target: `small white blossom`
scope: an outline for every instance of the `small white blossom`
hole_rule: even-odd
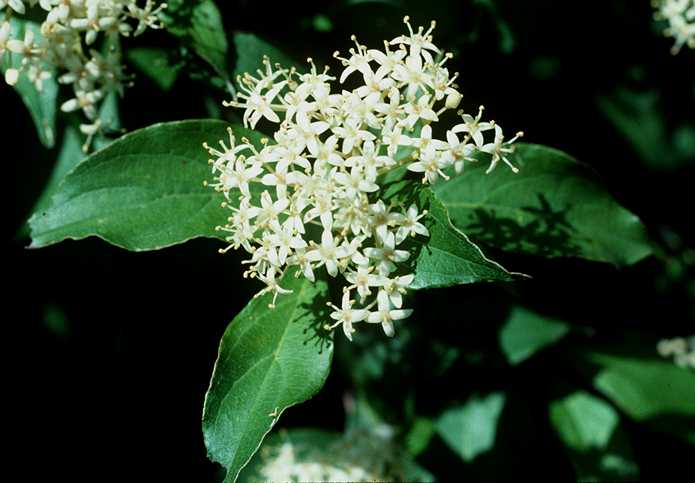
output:
[[[664,339],[660,341],[657,346],[657,352],[663,357],[668,358],[672,358],[676,365],[681,367],[688,368],[695,370],[695,334],[688,337],[678,337],[671,339]]]
[[[350,340],[352,340],[352,334],[355,330],[352,326],[352,324],[365,320],[370,312],[365,309],[352,309],[353,301],[351,299],[349,290],[346,290],[343,295],[342,300],[342,305],[340,308],[332,304],[328,305],[335,310],[329,316],[337,322],[330,328],[334,328],[341,324],[346,337]]]
[[[392,337],[395,333],[393,325],[393,321],[401,320],[409,317],[412,312],[412,309],[398,309],[392,308],[388,293],[384,290],[380,290],[377,299],[377,311],[370,312],[367,318],[367,322],[381,324],[384,331],[387,336]]]
[[[398,213],[394,215],[395,217],[395,224],[398,228],[395,237],[396,244],[402,243],[408,236],[414,236],[419,235],[427,237],[429,236],[429,231],[419,220],[427,214],[427,211],[423,211],[422,213],[418,213],[417,205],[412,204],[405,214]]]
[[[675,43],[671,51],[674,55],[678,53],[684,45],[695,50],[695,0],[655,0],[654,3],[657,9],[655,16],[660,20],[664,20],[668,23],[668,27],[664,31],[665,36],[674,37]]]
[[[331,276],[335,277],[338,272],[338,263],[339,259],[345,258],[347,254],[345,247],[341,246],[336,246],[333,236],[330,230],[324,230],[321,239],[321,244],[316,246],[306,254],[307,259],[312,262],[317,262],[317,266],[325,265],[328,272]]]

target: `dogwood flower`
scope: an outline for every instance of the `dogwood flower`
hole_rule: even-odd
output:
[[[445,111],[457,109],[463,97],[444,64],[452,55],[441,52],[432,42],[433,27],[413,29],[405,18],[409,34],[384,42],[384,50],[367,48],[353,36],[349,55],[334,54],[344,67],[337,79],[321,70],[308,58],[309,72],[301,74],[294,68],[284,68],[264,58],[262,69],[239,76],[239,94],[224,105],[244,109],[243,120],[247,128],[264,122],[274,130],[272,137],[256,146],[244,139],[238,144],[231,133],[229,143],[220,142],[221,149],[204,145],[211,157],[210,164],[215,180],[208,185],[225,194],[225,208],[233,211],[226,224],[217,228],[225,233],[228,246],[220,251],[242,248],[249,253],[245,275],[267,284],[258,294],[272,293],[272,306],[278,295],[288,292],[278,282],[289,271],[313,282],[323,274],[338,280],[344,290],[340,307],[331,304],[332,330],[341,325],[346,338],[352,340],[356,321],[380,324],[387,335],[394,335],[394,323],[409,316],[413,310],[404,308],[406,293],[417,277],[406,263],[412,256],[411,238],[431,236],[424,221],[428,211],[411,200],[387,199],[385,179],[393,172],[416,191],[422,183],[431,184],[450,177],[450,167],[457,171],[478,152],[490,158],[490,170],[501,161],[514,169],[509,158],[516,137],[506,142],[500,126],[492,122],[482,121],[482,108],[474,118],[460,110],[462,124],[438,128]],[[334,85],[349,81],[357,85],[351,90]],[[446,133],[446,140],[439,139],[439,133]]]
[[[353,301],[350,296],[350,291],[346,290],[343,294],[341,308],[329,303],[328,305],[335,310],[329,316],[337,322],[330,328],[334,328],[341,324],[343,331],[348,340],[352,340],[352,334],[355,330],[351,324],[365,320],[370,312],[365,309],[352,309]]]
[[[681,367],[695,369],[695,334],[688,337],[678,337],[671,339],[664,339],[660,341],[657,346],[657,351],[662,357],[669,358],[673,358],[675,364]]]
[[[39,32],[26,26],[22,38],[10,38],[11,31],[9,22],[4,22],[0,27],[0,63],[10,54],[20,57],[19,67],[6,69],[5,81],[13,86],[23,74],[41,92],[45,80],[55,76],[60,84],[70,84],[74,94],[74,98],[62,104],[61,109],[66,112],[82,111],[88,122],[81,125],[81,131],[88,137],[87,148],[92,137],[100,131],[109,128],[108,123],[98,119],[99,105],[109,92],[115,92],[122,95],[125,86],[131,82],[124,74],[120,52],[116,47],[121,36],[140,35],[148,28],[157,29],[162,27],[158,15],[167,5],[149,0],[141,8],[136,0],[0,0],[0,11],[8,7],[16,14],[30,14],[43,18]],[[99,38],[103,38],[104,52],[83,48],[95,44]],[[33,7],[33,12],[28,12],[28,7]]]
[[[654,0],[654,4],[657,10],[654,16],[659,20],[665,21],[668,25],[664,31],[664,35],[674,38],[675,43],[671,50],[674,55],[678,53],[684,45],[695,50],[695,0]]]
[[[370,312],[367,318],[367,322],[372,323],[381,324],[382,328],[387,336],[392,337],[395,333],[393,322],[399,320],[405,319],[411,315],[413,309],[397,309],[392,307],[388,293],[382,289],[377,296],[377,311]]]

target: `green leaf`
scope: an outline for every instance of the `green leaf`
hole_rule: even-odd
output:
[[[579,481],[633,481],[639,477],[639,469],[634,460],[628,439],[621,427],[618,413],[607,403],[583,391],[577,391],[562,399],[551,403],[549,409],[550,419],[561,440],[565,444],[576,471]]]
[[[248,73],[255,74],[257,69],[264,69],[262,62],[263,56],[268,56],[272,64],[279,63],[284,67],[291,67],[289,66],[301,67],[298,63],[271,44],[253,34],[247,33],[234,33],[233,40],[237,54],[237,60],[234,72],[234,77]]]
[[[203,181],[211,178],[207,152],[201,147],[204,141],[212,143],[227,136],[227,123],[214,120],[191,120],[157,124],[125,135],[86,159],[67,175],[57,189],[49,207],[29,220],[33,247],[43,247],[69,238],[74,239],[96,236],[120,247],[136,251],[158,249],[201,236],[218,237],[215,227],[225,222],[227,212],[219,207],[224,197],[211,188],[203,186]],[[237,136],[245,136],[257,143],[261,135],[235,125],[234,131]]]
[[[598,104],[604,114],[613,124],[617,130],[631,145],[635,152],[646,166],[659,170],[673,170],[693,163],[695,159],[695,126],[684,124],[675,129],[667,124],[668,119],[660,102],[661,94],[658,90],[635,91],[624,88],[619,88],[610,96],[598,98]]]
[[[678,435],[695,444],[695,374],[690,370],[679,367],[668,361],[632,358],[602,353],[589,353],[586,358],[591,364],[600,367],[593,379],[594,387],[608,398],[630,417],[638,421],[646,423],[659,430]]]
[[[103,149],[115,140],[110,134],[118,133],[121,128],[121,122],[119,108],[119,95],[115,90],[107,94],[101,104],[99,111],[99,120],[103,129],[95,135],[92,146],[93,150]]]
[[[161,48],[142,47],[128,50],[126,56],[131,63],[145,75],[151,79],[158,87],[165,91],[169,91],[172,87],[177,78],[180,66],[171,64],[168,50]]]
[[[81,135],[77,129],[69,126],[65,131],[59,153],[53,170],[45,186],[43,191],[32,210],[32,216],[38,216],[47,209],[50,205],[51,198],[57,189],[60,183],[67,173],[71,170],[83,159],[85,155],[82,150]]]
[[[437,432],[454,452],[467,462],[474,460],[477,456],[489,450],[494,446],[498,423],[506,398],[505,393],[495,392],[481,398],[474,397],[464,405],[452,408],[444,412],[435,423]]]
[[[86,157],[83,148],[84,135],[74,126],[68,126],[64,132],[60,151],[52,172],[42,192],[31,211],[31,216],[41,216],[40,213],[48,209],[51,203],[51,199],[64,177]],[[112,92],[106,96],[101,105],[99,113],[99,118],[104,126],[111,130],[120,128],[120,119],[118,111],[118,93]],[[97,134],[93,143],[94,148],[103,148],[114,140],[101,134]],[[22,237],[28,236],[31,232],[27,221],[21,229]]]
[[[228,45],[221,15],[214,1],[210,0],[204,0],[193,8],[190,33],[192,40],[192,44],[193,48],[198,55],[209,63],[222,78],[226,79],[229,78],[226,54],[227,56]]]
[[[563,152],[544,146],[519,143],[510,160],[521,169],[518,175],[503,167],[487,175],[483,174],[487,163],[469,163],[464,173],[447,182],[435,185],[434,191],[448,209],[453,222],[473,239],[507,251],[521,252],[548,257],[570,256],[623,265],[633,264],[650,255],[652,251],[645,229],[639,218],[621,206],[605,191],[595,173]]]
[[[55,146],[56,129],[55,125],[56,120],[58,84],[53,76],[43,80],[41,92],[34,85],[27,77],[23,71],[14,88],[21,98],[28,110],[35,124],[40,141],[45,146],[49,148]],[[10,19],[10,38],[23,39],[25,30],[29,29],[35,33],[36,42],[40,43],[41,39],[40,27],[37,23],[18,18],[14,16]],[[6,61],[2,63],[2,74],[10,67],[17,69],[21,67],[23,56],[7,51],[4,56]]]
[[[269,294],[253,299],[231,323],[223,335],[211,382],[205,400],[203,420],[203,431],[209,456],[213,460],[222,464],[228,471],[226,481],[234,481],[240,471],[248,462],[285,409],[311,398],[323,385],[329,373],[334,345],[320,332],[326,318],[327,285],[324,281],[311,282],[304,278],[296,278],[288,271],[279,284],[294,293],[280,296],[274,309],[267,308],[273,297]]]
[[[410,288],[419,289],[443,287],[485,281],[512,281],[512,275],[497,263],[485,257],[480,248],[470,241],[468,237],[451,224],[446,208],[436,197],[430,195],[429,212],[424,220],[431,236],[422,247],[415,261],[415,278]]]
[[[423,452],[428,446],[434,433],[435,429],[433,422],[430,419],[419,417],[415,420],[405,438],[405,443],[410,453],[414,456],[416,456]]]
[[[222,18],[219,10],[213,0],[169,0],[166,8],[159,14],[168,32],[181,39],[186,46],[191,48],[214,69],[217,74],[224,79],[229,79],[227,60],[228,43],[226,37]]]
[[[500,345],[510,364],[517,365],[545,347],[558,341],[570,330],[566,323],[545,317],[520,307],[515,307],[500,332]]]

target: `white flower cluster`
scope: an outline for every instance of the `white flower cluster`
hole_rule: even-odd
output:
[[[8,68],[5,73],[5,81],[11,85],[16,84],[22,71],[40,92],[44,80],[53,75],[54,68],[59,71],[58,82],[72,85],[74,97],[62,104],[61,111],[68,112],[81,110],[90,122],[81,126],[82,132],[90,137],[102,128],[98,115],[98,105],[108,92],[116,91],[122,94],[124,83],[128,80],[123,71],[118,40],[120,36],[139,35],[149,28],[161,28],[157,15],[167,5],[162,3],[156,6],[154,0],[146,0],[144,7],[138,6],[137,0],[0,0],[0,12],[5,9],[5,19],[0,25],[0,61],[4,61],[4,56],[11,53],[22,57],[20,68]],[[23,38],[12,38],[12,29],[8,18],[13,14],[25,14],[28,7],[34,7],[37,3],[45,13],[45,18],[40,28],[40,35],[30,28],[26,29]],[[100,33],[104,34],[105,48],[103,53],[95,49]]]
[[[279,432],[279,441],[264,444],[259,453],[260,463],[255,475],[249,475],[248,481],[356,482],[361,481],[411,481],[413,468],[402,452],[389,439],[364,429],[354,429],[322,447],[299,437],[293,440],[292,433]]]
[[[378,481],[375,475],[368,472],[357,463],[349,464],[340,464],[334,461],[309,460],[304,461],[297,456],[295,446],[289,442],[285,442],[277,449],[277,453],[271,456],[265,455],[266,461],[259,471],[263,481],[277,482],[284,481],[327,482],[343,482]]]
[[[380,323],[387,335],[394,335],[393,321],[407,318],[412,310],[403,308],[403,295],[415,277],[404,264],[412,254],[401,245],[411,236],[429,236],[427,228],[419,221],[426,213],[413,204],[401,205],[382,201],[382,175],[401,167],[422,175],[422,183],[434,183],[439,177],[448,179],[445,169],[460,171],[477,150],[491,155],[490,172],[501,160],[516,172],[507,156],[516,137],[506,142],[499,124],[481,121],[482,106],[475,117],[458,111],[461,121],[446,131],[446,141],[434,138],[434,127],[446,110],[456,110],[462,98],[445,64],[452,54],[444,54],[432,43],[431,28],[414,31],[405,17],[409,33],[384,43],[384,50],[369,49],[356,41],[347,58],[334,53],[344,66],[338,82],[354,81],[358,85],[351,90],[333,91],[336,78],[318,70],[310,58],[310,72],[302,74],[264,60],[264,69],[239,77],[240,91],[236,99],[224,105],[244,108],[244,124],[253,128],[263,118],[278,125],[271,142],[266,139],[259,150],[243,137],[239,144],[230,129],[228,146],[220,140],[221,150],[204,145],[208,149],[215,181],[210,185],[235,202],[227,205],[233,212],[226,225],[217,229],[229,232],[227,249],[243,247],[251,256],[246,276],[256,277],[267,285],[260,293],[274,292],[273,305],[278,294],[288,292],[277,283],[288,267],[296,266],[305,277],[314,281],[314,271],[323,265],[331,277],[342,276],[346,282],[340,307],[332,305],[333,329],[339,325],[350,340],[354,322]]]
[[[665,339],[658,342],[657,349],[658,352],[662,357],[673,358],[675,363],[680,367],[695,369],[695,335],[691,335],[689,338],[679,337],[672,339]]]
[[[684,45],[695,49],[695,0],[655,0],[654,3],[657,10],[655,15],[658,20],[663,20],[668,22],[668,27],[665,29],[664,34],[675,39],[675,43],[672,49],[672,54],[677,54]]]

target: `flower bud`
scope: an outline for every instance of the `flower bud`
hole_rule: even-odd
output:
[[[14,86],[17,82],[19,77],[19,73],[18,69],[10,68],[6,70],[5,75],[5,82],[9,85]]]
[[[445,107],[448,109],[456,109],[459,105],[462,99],[462,95],[456,91],[451,91],[448,95],[445,102]]]

